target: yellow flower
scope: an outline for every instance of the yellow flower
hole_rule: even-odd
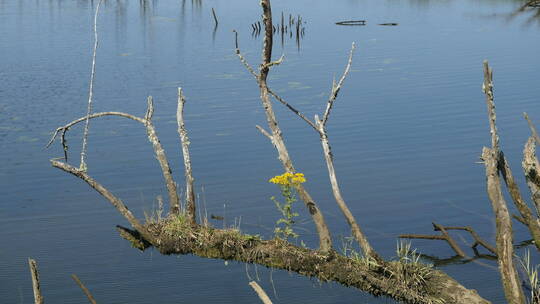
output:
[[[305,178],[303,173],[292,173],[286,172],[286,173],[274,177],[269,180],[270,183],[286,186],[294,185],[298,185],[306,182],[306,178]]]

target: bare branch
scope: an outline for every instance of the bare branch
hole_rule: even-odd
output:
[[[91,119],[106,116],[117,116],[127,118],[138,122],[144,125],[146,128],[149,141],[153,144],[154,151],[161,168],[167,187],[171,208],[173,209],[173,206],[179,206],[180,200],[177,193],[176,184],[172,176],[172,173],[164,150],[159,140],[151,119],[154,111],[152,98],[150,96],[147,100],[148,106],[144,119],[133,115],[121,112],[105,112],[95,113],[75,120],[61,127],[57,128],[46,147],[49,147],[54,141],[58,134],[61,134],[62,143],[65,153],[67,149],[65,145],[65,134],[71,127],[81,122]]]
[[[489,121],[490,129],[492,144],[492,148],[497,154],[500,150],[499,143],[499,137],[497,132],[496,121],[496,116],[494,100],[493,89],[492,77],[493,71],[489,66],[487,60],[483,61],[484,73],[484,81],[482,87],[483,92],[486,96],[486,101],[488,117]]]
[[[333,156],[326,131],[322,121],[319,119],[318,115],[315,115],[315,122],[317,125],[319,134],[325,157],[329,177],[331,184],[334,197],[347,222],[351,228],[352,234],[358,242],[365,255],[374,258],[378,261],[384,261],[371,246],[367,238],[361,229],[349,208],[348,207],[341,193],[333,162]]]
[[[107,189],[91,177],[85,172],[65,163],[54,160],[51,161],[52,166],[58,168],[75,176],[85,181],[88,185],[94,189],[109,201],[143,237],[145,239],[149,242],[155,245],[159,245],[158,239],[151,234],[135,217],[131,212],[120,199],[115,196]]]
[[[474,238],[475,242],[472,246],[474,248],[480,245],[482,246],[491,252],[496,255],[497,254],[496,249],[487,242],[480,237],[472,227],[467,226],[463,227],[459,226],[455,227],[456,226],[443,226],[437,225],[436,227],[434,223],[434,230],[436,231],[440,231],[439,227],[444,227],[444,229],[449,230],[463,230],[469,232],[473,238]]]
[[[528,114],[525,111],[523,114],[525,119],[526,119],[532,134],[536,142],[536,144],[540,144],[540,138],[536,129],[536,128],[529,118]]]
[[[30,269],[32,279],[34,298],[35,304],[43,304],[44,302],[41,292],[40,285],[39,274],[36,261],[28,257],[28,261]]]
[[[256,125],[256,127],[261,133],[272,141],[273,144],[273,136],[265,130],[265,129],[258,125]]]
[[[268,63],[261,67],[264,68],[269,68],[275,65],[278,65],[282,63],[284,59],[284,54],[282,54],[282,55],[278,60],[274,61],[272,61]]]
[[[353,56],[355,48],[355,43],[353,42],[352,44],[350,53],[347,65],[342,76],[337,84],[335,84],[335,81],[333,82],[332,89],[330,96],[327,103],[327,107],[323,116],[322,121],[322,125],[325,125],[329,117],[333,104],[337,97],[343,83],[348,74],[349,74],[352,63]]]
[[[238,34],[236,30],[232,30],[235,34],[235,51],[241,62],[245,67],[255,78],[258,82],[259,76],[247,61],[243,55],[241,54],[238,43]]]
[[[147,133],[148,140],[152,143],[156,158],[159,162],[166,185],[169,197],[169,202],[171,211],[179,210],[180,200],[178,195],[176,182],[174,180],[170,166],[164,150],[160,142],[156,131],[154,126],[152,122],[152,118],[154,110],[153,105],[153,100],[150,95],[147,100],[148,108],[145,117],[145,125]]]
[[[499,269],[502,280],[503,286],[508,303],[525,303],[525,300],[518,275],[513,263],[513,235],[511,219],[502,192],[498,172],[498,154],[496,150],[484,147],[482,155],[486,169],[487,187],[487,191],[495,214],[496,222],[496,240]]]
[[[193,225],[196,224],[195,200],[194,183],[194,179],[192,175],[192,171],[191,164],[189,148],[190,143],[184,121],[183,113],[184,109],[185,101],[186,101],[181,88],[178,88],[177,122],[178,128],[178,133],[180,138],[182,149],[185,170],[186,188],[186,211],[189,219]]]
[[[298,110],[285,101],[285,100],[278,95],[269,88],[268,89],[268,93],[274,97],[277,100],[284,105],[295,114],[307,123],[318,132],[318,129],[316,125],[306,117]]]
[[[82,290],[84,292],[88,299],[91,304],[97,304],[97,303],[94,298],[90,292],[78,277],[74,274],[71,275],[72,278]]]
[[[502,193],[499,175],[504,157],[500,150],[496,124],[496,116],[493,91],[493,74],[487,60],[483,61],[484,73],[484,81],[482,87],[486,98],[487,110],[491,135],[492,148],[483,147],[482,158],[486,170],[487,188],[488,196],[491,202],[496,221],[496,241],[499,269],[506,298],[508,302],[512,304],[517,303],[521,304],[525,303],[525,299],[518,275],[513,263],[513,234],[511,218],[508,210],[507,205]]]
[[[272,107],[272,103],[270,99],[266,80],[268,75],[269,69],[268,65],[271,61],[273,34],[272,18],[270,4],[270,0],[261,0],[261,5],[263,9],[263,21],[265,28],[265,35],[262,56],[262,62],[260,66],[260,74],[258,78],[258,82],[260,90],[261,101],[264,109],[268,125],[272,134],[272,142],[278,152],[278,157],[286,172],[296,172],[282,136],[282,132],[279,126]],[[297,189],[299,196],[305,204],[314,221],[319,237],[319,249],[323,252],[329,252],[332,247],[332,242],[330,232],[322,214],[314,201],[304,187],[300,185]]]
[[[54,141],[57,137],[59,133],[63,135],[73,126],[79,123],[87,120],[101,117],[106,116],[118,116],[134,120],[143,124],[145,124],[145,119],[140,118],[133,115],[121,112],[116,112],[111,111],[105,112],[96,113],[86,116],[82,117],[71,122],[61,127],[57,128],[51,138],[47,144],[45,148],[48,148]]]
[[[255,282],[256,281],[253,281],[249,282],[249,284],[255,291],[261,300],[264,304],[272,304],[271,300],[270,299],[266,293],[260,286],[260,285]]]
[[[96,57],[98,43],[97,22],[99,10],[102,0],[100,0],[97,5],[94,17],[94,43],[92,60],[91,75],[90,79],[88,100],[87,113],[87,117],[91,115],[92,110],[93,92],[94,81],[95,77]],[[87,140],[89,131],[89,119],[87,118],[85,123],[83,139],[82,147],[81,151],[80,169],[84,171],[88,170],[87,169],[86,161],[87,144]]]

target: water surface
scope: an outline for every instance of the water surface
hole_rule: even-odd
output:
[[[357,47],[353,67],[327,124],[343,194],[375,248],[387,258],[394,256],[396,236],[402,233],[430,233],[431,221],[446,225],[470,225],[491,242],[494,238],[494,223],[485,190],[484,166],[477,163],[482,146],[490,144],[482,86],[482,60],[489,59],[495,71],[495,91],[502,146],[517,176],[520,169],[521,150],[530,132],[520,114],[525,111],[540,122],[537,50],[540,45],[538,24],[528,13],[512,16],[520,1],[396,1],[275,1],[273,12],[303,16],[306,29],[299,48],[294,38],[276,39],[274,55],[285,54],[285,62],[272,70],[269,82],[272,88],[310,117],[323,113],[333,78],[341,76],[352,41]],[[0,293],[6,303],[32,303],[32,289],[26,262],[28,256],[38,260],[45,298],[50,303],[84,303],[84,296],[68,275],[76,273],[101,303],[252,303],[258,301],[247,283],[256,278],[278,303],[393,303],[387,299],[377,299],[358,291],[280,271],[189,256],[162,256],[151,250],[140,253],[117,235],[113,226],[126,223],[109,204],[84,183],[50,166],[48,159],[63,155],[60,145],[44,151],[43,147],[56,127],[85,114],[91,60],[93,12],[97,1],[0,1],[0,241]],[[268,197],[279,193],[267,180],[282,171],[273,147],[253,126],[265,123],[256,83],[234,55],[233,28],[239,32],[240,47],[253,67],[260,61],[261,38],[251,36],[251,24],[261,16],[258,1],[107,1],[101,7],[98,30],[100,38],[95,89],[95,111],[115,110],[144,116],[148,94],[155,100],[155,123],[179,183],[183,183],[180,150],[176,128],[176,87],[182,86],[187,97],[186,124],[190,132],[194,173],[199,198],[207,213],[225,216],[225,222],[212,222],[217,226],[239,225],[243,231],[270,237],[279,214]],[[142,126],[117,117],[91,121],[89,173],[126,202],[138,217],[155,207],[155,196],[167,193]],[[332,198],[317,134],[285,109],[275,106],[295,166],[308,177],[307,186],[320,205],[340,247],[340,236],[349,236],[347,225]],[[494,261],[439,267],[494,303],[504,302]],[[447,259],[453,255],[445,243],[414,241],[412,245],[427,254]],[[304,214],[297,227],[308,246],[317,246],[314,225]],[[77,164],[81,128],[74,128],[68,137],[72,164]],[[367,19],[366,27],[339,27],[333,22],[350,19]],[[526,230],[515,224],[517,242],[528,238]],[[215,31],[210,8],[216,9],[220,24]],[[386,22],[397,22],[395,28],[376,25]]]

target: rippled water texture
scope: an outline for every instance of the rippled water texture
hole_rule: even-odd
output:
[[[530,132],[520,114],[525,111],[540,124],[539,27],[531,12],[513,15],[521,1],[422,0],[275,1],[273,14],[302,15],[306,34],[297,42],[294,36],[275,39],[274,56],[285,54],[285,62],[271,71],[270,86],[309,117],[323,112],[332,81],[342,73],[352,41],[357,45],[353,67],[327,124],[343,194],[375,248],[388,259],[395,255],[396,236],[402,233],[431,233],[431,221],[446,225],[470,225],[492,242],[495,228],[485,189],[484,167],[477,163],[482,146],[489,145],[489,130],[482,91],[482,60],[489,59],[493,67],[499,129],[504,150],[524,188],[520,172],[521,150]],[[376,299],[361,292],[280,271],[189,256],[162,256],[150,250],[141,254],[115,233],[115,224],[127,224],[105,200],[80,181],[50,166],[49,158],[63,156],[58,144],[47,150],[43,148],[56,127],[85,114],[91,60],[93,12],[97,1],[60,1],[0,0],[0,242],[0,293],[3,303],[33,303],[27,257],[38,260],[45,299],[49,303],[83,303],[85,297],[69,276],[75,272],[101,303],[253,303],[259,301],[247,283],[256,277],[277,303],[393,303],[387,299]],[[190,133],[194,174],[202,214],[225,216],[225,221],[212,221],[217,227],[237,225],[244,231],[270,237],[279,213],[269,198],[280,193],[267,179],[282,172],[272,145],[254,127],[265,124],[256,82],[235,57],[233,29],[237,29],[240,47],[254,67],[260,62],[261,37],[253,37],[251,24],[262,14],[257,1],[175,1],[171,0],[137,1],[106,0],[101,8],[98,27],[100,40],[95,88],[95,111],[115,110],[144,116],[147,95],[154,96],[156,127],[180,184],[184,180],[175,118],[177,86],[183,86],[186,96],[186,125]],[[138,217],[155,208],[155,196],[167,194],[143,126],[117,117],[91,121],[88,160],[90,173],[125,201]],[[277,104],[277,114],[296,167],[308,177],[306,185],[320,205],[334,234],[337,248],[350,231],[332,198],[318,136],[309,127]],[[497,304],[504,301],[494,261],[481,260],[470,263],[437,266]],[[454,255],[444,242],[414,240],[412,245],[423,253],[445,259]],[[303,214],[296,228],[308,246],[316,246],[315,230],[300,203],[296,208]],[[67,137],[72,164],[78,165],[81,127],[74,127]],[[336,20],[366,19],[366,26],[336,26]],[[517,242],[529,238],[522,226],[515,224]],[[216,9],[220,24],[215,30],[210,8]],[[472,242],[465,234],[459,241]],[[378,26],[390,22],[399,26]]]

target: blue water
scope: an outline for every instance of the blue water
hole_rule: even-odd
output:
[[[491,208],[485,192],[484,166],[477,163],[482,146],[491,143],[482,88],[482,61],[488,58],[493,69],[501,144],[526,194],[520,167],[521,150],[530,132],[520,114],[526,110],[534,121],[540,122],[538,74],[539,24],[526,13],[511,17],[520,1],[396,1],[272,1],[274,14],[302,15],[305,31],[298,48],[295,37],[275,41],[274,56],[285,54],[285,63],[272,69],[268,84],[309,117],[323,112],[333,79],[341,76],[352,41],[357,45],[352,71],[341,91],[327,126],[343,194],[375,249],[388,258],[395,255],[396,236],[402,233],[431,233],[431,221],[446,225],[470,225],[493,243],[494,227]],[[97,1],[18,1],[0,0],[0,249],[0,294],[4,303],[33,303],[27,257],[37,259],[45,298],[48,303],[80,303],[87,300],[69,276],[75,272],[101,303],[253,303],[258,301],[247,282],[257,278],[276,303],[393,303],[335,284],[327,284],[282,271],[189,256],[162,256],[152,250],[140,253],[115,233],[115,224],[128,225],[110,204],[79,180],[50,166],[48,159],[63,156],[59,143],[44,151],[53,129],[85,114],[91,61],[93,13]],[[143,117],[148,94],[155,98],[154,121],[178,181],[183,184],[181,154],[176,131],[176,87],[182,86],[187,97],[186,112],[200,212],[225,216],[225,222],[213,221],[217,227],[237,225],[244,231],[270,237],[279,214],[269,197],[280,193],[266,180],[282,171],[271,143],[255,129],[255,124],[266,125],[255,82],[235,56],[233,28],[239,32],[240,48],[253,67],[260,62],[261,37],[252,37],[251,25],[262,14],[257,1],[104,1],[98,20],[99,41],[94,111],[122,111]],[[143,126],[117,117],[91,121],[88,159],[89,173],[125,201],[137,217],[156,208],[155,196],[167,194]],[[348,228],[332,197],[317,133],[285,109],[276,104],[276,112],[296,168],[308,176],[308,188],[323,210],[339,249],[341,236],[349,236]],[[454,264],[439,267],[495,304],[504,302],[495,262],[483,259],[480,263]],[[414,240],[411,244],[423,253],[444,258],[454,255],[445,243]],[[303,214],[296,228],[308,246],[317,246],[314,227],[300,203],[296,207]],[[81,128],[74,127],[68,134],[70,162],[78,166]],[[367,26],[351,27],[335,26],[334,21],[365,18]],[[529,237],[523,227],[515,224],[516,243]],[[210,8],[216,9],[220,24],[215,31]],[[400,23],[394,27],[377,26],[386,22]]]

